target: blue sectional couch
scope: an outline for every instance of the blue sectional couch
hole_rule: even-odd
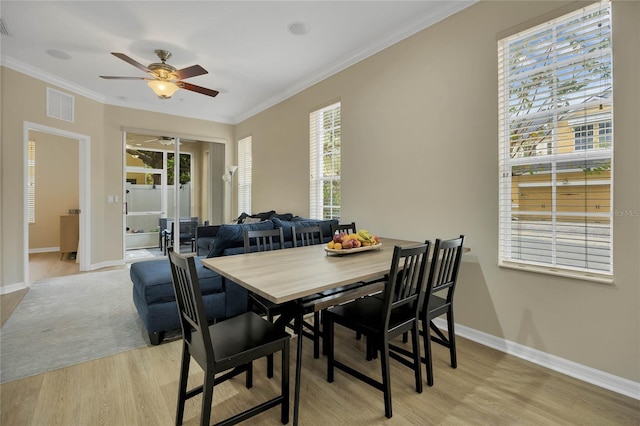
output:
[[[317,220],[295,217],[290,220],[280,219],[279,215],[274,215],[269,219],[254,223],[233,224],[216,226],[215,235],[207,244],[209,251],[206,256],[198,256],[196,260],[197,273],[200,281],[206,313],[210,321],[222,320],[245,312],[248,308],[248,293],[243,287],[206,268],[199,262],[199,258],[244,254],[244,244],[243,235],[245,229],[253,230],[283,228],[285,248],[293,246],[291,228],[320,224],[323,231],[323,242],[328,242],[331,238],[331,224],[337,224],[337,220]],[[155,260],[138,262],[131,265],[130,276],[133,283],[133,300],[139,315],[148,333],[151,344],[157,345],[162,342],[166,331],[180,328],[177,306],[173,289],[169,260],[164,258]]]

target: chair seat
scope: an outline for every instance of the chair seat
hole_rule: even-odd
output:
[[[447,303],[445,299],[439,296],[431,295],[428,304],[428,311],[434,315],[439,316],[438,309],[442,309],[441,313],[445,313],[447,311],[448,307]],[[423,313],[421,311],[421,316]]]
[[[215,362],[222,365],[226,359],[237,356],[242,353],[248,353],[257,349],[265,354],[274,352],[268,349],[270,344],[280,344],[278,340],[290,338],[290,335],[270,322],[265,320],[253,312],[247,312],[209,326],[212,344],[215,349]],[[246,330],[246,333],[238,333],[238,330]],[[253,355],[249,358],[256,358]]]
[[[341,324],[346,320],[351,328],[364,334],[369,335],[380,334],[382,328],[384,301],[377,297],[373,296],[367,296],[343,305],[339,305],[327,310],[333,316],[335,322]],[[406,323],[407,319],[411,317],[414,311],[410,306],[392,310],[388,329],[392,330],[397,327]]]

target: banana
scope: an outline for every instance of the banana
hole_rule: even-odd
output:
[[[358,232],[357,237],[361,242],[372,242],[374,241],[373,236],[369,231],[362,229]]]

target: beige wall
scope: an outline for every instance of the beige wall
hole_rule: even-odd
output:
[[[65,138],[40,132],[31,131],[29,135],[31,140],[35,141],[36,151],[36,164],[35,223],[29,225],[29,249],[47,249],[59,247],[60,239],[60,215],[68,215],[70,209],[79,209],[79,144],[77,140]]]
[[[640,381],[640,261],[640,205],[639,102],[640,2],[614,2],[615,146],[615,210],[634,210],[635,216],[615,217],[614,236],[615,284],[609,285],[498,268],[498,233],[497,34],[551,12],[566,2],[499,2],[483,1],[237,125],[237,137],[253,136],[253,173],[252,204],[255,211],[270,209],[308,214],[308,114],[313,108],[338,98],[342,101],[342,218],[381,235],[413,239],[452,237],[462,233],[473,252],[466,257],[457,294],[456,321],[471,328],[637,382]]]
[[[75,97],[78,116],[75,125],[44,118],[44,83],[2,68],[2,226],[0,230],[3,286],[22,280],[22,190],[14,179],[22,175],[21,140],[22,122],[26,120],[90,135],[92,176],[92,264],[121,258],[122,238],[112,230],[121,227],[120,206],[106,203],[106,195],[120,193],[122,184],[121,127],[179,131],[197,135],[213,135],[231,140],[253,136],[253,211],[272,209],[308,215],[308,112],[337,98],[342,101],[342,204],[343,218],[381,235],[418,239],[466,235],[473,254],[466,256],[456,301],[456,321],[462,325],[639,383],[640,379],[640,261],[640,219],[637,214],[614,217],[615,284],[609,285],[498,268],[497,84],[496,35],[552,11],[566,3],[533,1],[505,2],[484,1],[354,66],[235,126],[230,126],[114,107]],[[640,85],[640,3],[632,1],[614,1],[615,138],[615,211],[640,212],[640,143]],[[227,149],[228,164],[235,158]]]
[[[2,287],[22,285],[24,280],[24,248],[23,174],[24,170],[23,147],[23,126],[26,121],[90,137],[90,215],[89,219],[90,247],[89,265],[94,268],[121,263],[123,259],[122,208],[120,203],[107,203],[107,195],[121,195],[123,190],[123,154],[122,131],[126,128],[151,130],[155,134],[187,136],[216,145],[223,143],[227,144],[223,154],[209,164],[213,170],[211,182],[201,182],[213,185],[212,193],[229,197],[223,190],[221,177],[225,165],[234,162],[234,127],[230,125],[107,105],[75,94],[75,119],[73,123],[50,118],[45,114],[46,87],[52,85],[1,66],[2,112],[2,193],[0,243]],[[221,150],[209,146],[219,154]]]

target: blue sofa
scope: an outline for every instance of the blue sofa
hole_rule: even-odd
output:
[[[140,318],[148,333],[151,344],[156,345],[161,343],[166,331],[178,329],[180,325],[172,282],[169,260],[165,258],[133,263],[130,269],[130,275],[133,285],[133,300]],[[283,228],[284,242],[285,248],[293,246],[291,228],[320,224],[323,234],[323,242],[328,242],[331,238],[331,224],[338,224],[337,220],[317,220],[295,217],[290,220],[282,220],[277,216],[255,223],[220,225],[212,241],[208,244],[209,250],[206,257],[213,257],[244,254],[244,229],[254,230]],[[210,322],[232,317],[248,310],[248,293],[246,289],[211,270],[204,267],[199,260],[204,256],[198,256],[195,261],[204,301],[206,314]]]

